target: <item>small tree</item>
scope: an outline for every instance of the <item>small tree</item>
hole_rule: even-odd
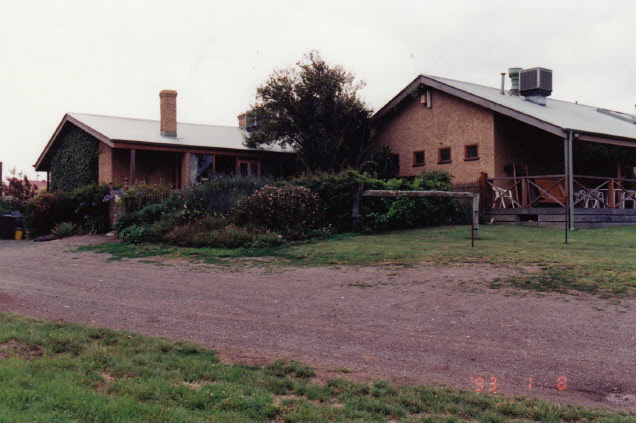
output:
[[[398,155],[392,152],[389,146],[385,146],[384,148],[374,152],[369,156],[369,160],[364,162],[360,169],[375,175],[379,178],[385,180],[398,177],[399,171],[399,164]]]
[[[249,132],[246,138],[246,144],[251,147],[273,144],[292,147],[305,171],[337,171],[341,169],[360,165],[368,148],[371,144],[373,135],[370,124],[371,113],[357,93],[365,85],[355,80],[355,76],[340,66],[332,67],[319,56],[318,52],[313,51],[308,54],[292,68],[275,71],[264,84],[257,88],[257,102],[253,106],[247,120],[256,119],[257,127]]]
[[[37,186],[31,184],[26,175],[21,178],[15,176],[6,178],[7,182],[8,183],[0,185],[0,195],[3,195],[12,197],[22,205],[35,197],[37,193]]]

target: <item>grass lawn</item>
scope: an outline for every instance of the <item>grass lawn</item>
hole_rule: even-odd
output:
[[[365,385],[338,379],[321,382],[314,380],[313,370],[299,363],[279,361],[263,368],[221,364],[213,351],[189,344],[99,328],[49,322],[0,313],[0,421],[176,421],[436,421],[456,422],[460,421],[505,422],[511,421],[632,422],[635,418],[633,413],[615,412],[548,403],[533,399],[486,395],[452,389],[417,386],[395,387],[382,382]]]
[[[564,244],[563,230],[516,226],[499,226],[485,225],[480,228],[480,238],[473,249],[470,245],[468,226],[460,226],[419,229],[368,235],[340,235],[324,241],[262,249],[237,249],[185,248],[161,245],[131,245],[120,243],[109,243],[82,247],[80,249],[112,254],[111,260],[158,256],[184,257],[211,263],[226,263],[230,259],[246,257],[277,257],[279,263],[293,265],[374,265],[393,264],[412,265],[425,262],[441,265],[463,263],[484,263],[514,266],[539,265],[542,271],[492,285],[498,287],[505,284],[526,289],[563,292],[582,291],[606,297],[633,293],[635,286],[635,226],[571,231],[569,244]]]

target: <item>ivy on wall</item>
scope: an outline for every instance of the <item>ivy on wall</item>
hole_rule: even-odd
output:
[[[54,191],[70,191],[92,183],[97,183],[98,179],[98,161],[99,141],[82,130],[74,126],[58,143],[58,147],[53,157],[50,168],[50,188]]]

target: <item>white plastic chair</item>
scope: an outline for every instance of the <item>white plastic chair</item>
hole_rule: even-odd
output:
[[[636,192],[634,191],[622,191],[621,193],[620,208],[625,209],[626,207],[626,202],[632,202],[632,209],[636,210]]]
[[[579,190],[574,193],[575,206],[577,206],[580,208],[587,208],[588,206],[588,196],[587,191],[583,190]]]
[[[586,208],[601,208],[605,202],[605,196],[603,192],[598,190],[592,190],[586,193]]]
[[[507,208],[506,203],[506,199],[509,199],[509,202],[512,208],[516,207],[512,196],[512,192],[495,186],[492,187],[495,195],[494,200],[494,204],[495,208]],[[496,202],[500,197],[500,202],[496,203]]]

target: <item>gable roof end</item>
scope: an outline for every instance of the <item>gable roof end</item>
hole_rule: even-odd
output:
[[[48,156],[52,146],[67,122],[71,123],[90,134],[102,142],[103,142],[112,147],[114,146],[113,141],[103,134],[84,124],[69,114],[65,114],[63,118],[54,132],[35,164],[34,167],[36,171],[42,171],[41,167],[45,159]]]
[[[636,132],[635,117],[617,112],[605,113],[599,108],[558,100],[548,99],[545,107],[524,100],[520,97],[501,94],[500,89],[433,76],[420,75],[404,89],[373,115],[375,120],[379,120],[395,110],[407,97],[417,90],[423,87],[430,87],[465,100],[539,128],[563,138],[569,130],[609,138],[620,139],[635,142],[636,138]],[[613,113],[628,116],[628,119],[622,119],[618,116],[613,116]]]

